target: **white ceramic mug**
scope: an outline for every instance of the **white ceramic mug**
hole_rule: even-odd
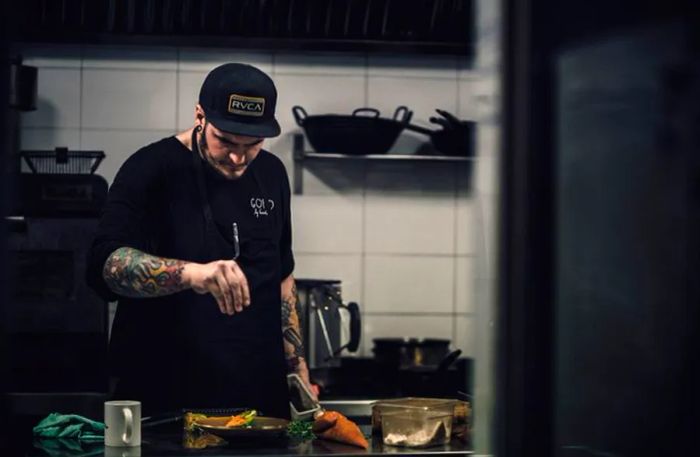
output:
[[[107,401],[104,405],[104,422],[106,426],[104,436],[106,446],[123,447],[133,447],[141,445],[141,403],[137,401],[125,400],[118,400],[116,401]]]
[[[141,457],[141,446],[131,447],[122,447],[104,446],[104,457]]]

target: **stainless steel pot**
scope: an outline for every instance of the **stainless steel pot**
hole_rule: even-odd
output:
[[[450,340],[440,339],[398,338],[375,338],[373,350],[377,363],[396,368],[403,369],[421,367],[428,367],[437,368],[450,353]]]

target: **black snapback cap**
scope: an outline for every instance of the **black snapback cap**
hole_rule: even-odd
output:
[[[274,137],[280,134],[281,129],[274,115],[277,97],[277,91],[271,78],[259,69],[250,65],[238,63],[228,63],[215,68],[207,76],[202,85],[199,96],[199,103],[204,111],[207,120],[211,122],[216,128],[229,133],[255,137]]]

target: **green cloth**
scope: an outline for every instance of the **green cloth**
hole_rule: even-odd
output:
[[[33,433],[35,437],[44,438],[69,438],[86,441],[102,441],[104,437],[105,424],[94,421],[79,415],[71,414],[66,415],[57,413],[51,413],[33,428]]]

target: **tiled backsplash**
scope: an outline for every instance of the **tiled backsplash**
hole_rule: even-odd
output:
[[[292,172],[292,135],[300,131],[291,114],[292,105],[302,105],[309,114],[346,113],[364,105],[379,108],[384,116],[391,116],[398,105],[405,105],[414,111],[414,123],[428,125],[436,107],[448,110],[465,119],[480,120],[477,135],[477,156],[470,181],[466,165],[407,163],[392,164],[332,163],[313,164],[304,169],[304,194],[292,196],[294,241],[297,262],[296,277],[341,278],[346,300],[360,302],[364,328],[362,353],[370,356],[373,336],[449,337],[467,355],[474,355],[477,314],[493,279],[488,243],[493,242],[493,197],[497,192],[496,172],[498,127],[495,121],[496,83],[493,69],[472,70],[456,57],[410,57],[326,54],[246,53],[216,49],[84,47],[46,46],[22,48],[26,64],[39,66],[39,110],[22,116],[22,149],[52,149],[57,146],[104,150],[107,156],[99,171],[110,183],[123,161],[139,147],[191,126],[200,84],[209,70],[222,62],[237,61],[251,63],[272,75],[279,92],[278,115],[284,134],[266,142],[266,148],[279,156]],[[428,138],[415,134],[402,134],[393,151],[412,153]]]

